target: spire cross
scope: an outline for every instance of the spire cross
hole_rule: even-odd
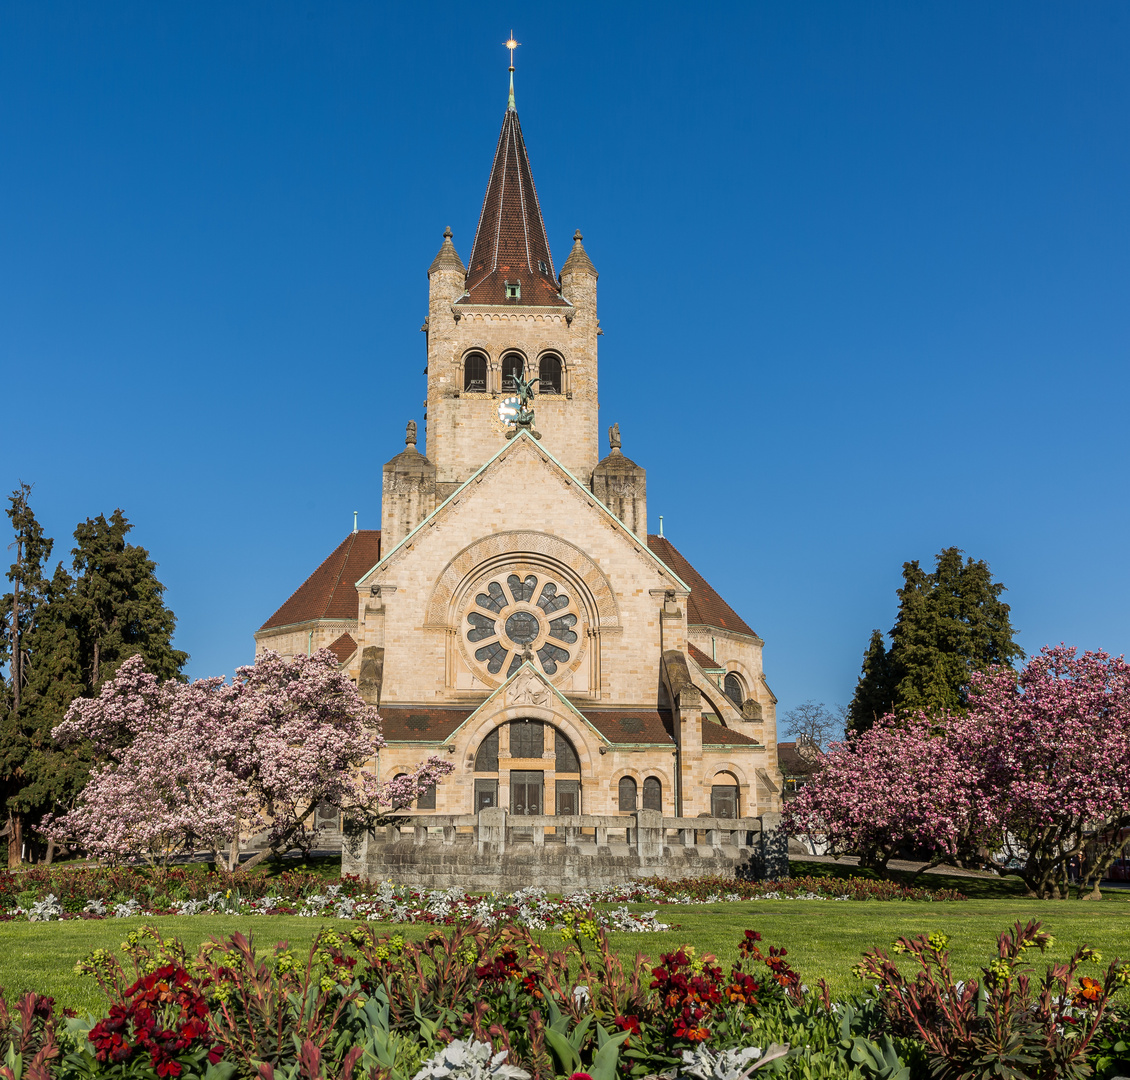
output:
[[[520,43],[514,39],[512,30],[510,37],[503,45],[510,50],[510,64],[509,68],[510,76],[510,82],[508,104],[508,110],[516,110],[514,91],[514,68],[513,59],[514,49],[518,47]]]

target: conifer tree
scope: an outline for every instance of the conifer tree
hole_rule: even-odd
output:
[[[0,796],[4,802],[3,830],[8,839],[9,865],[19,864],[23,846],[23,818],[10,804],[10,797],[18,792],[25,780],[30,745],[26,733],[27,719],[31,712],[28,701],[28,686],[33,671],[32,653],[35,635],[47,601],[48,587],[44,572],[54,541],[45,536],[30,506],[31,485],[21,482],[10,497],[7,512],[15,538],[11,546],[16,556],[6,575],[13,589],[0,598],[0,615],[4,628],[0,650],[0,661],[8,665],[8,674],[0,707]]]
[[[867,730],[878,718],[893,711],[896,693],[896,685],[893,676],[890,652],[886,647],[883,633],[878,629],[874,629],[868,647],[864,655],[862,671],[855,693],[848,710],[848,729],[860,732]]]
[[[87,781],[92,756],[90,747],[81,742],[62,748],[51,738],[52,729],[62,722],[73,699],[94,696],[128,656],[141,654],[149,670],[161,679],[179,678],[188,654],[171,647],[175,618],[163,602],[164,587],[155,576],[156,566],[145,549],[124,541],[131,525],[119,509],[107,520],[102,515],[76,527],[72,577],[60,563],[48,581],[43,573],[53,542],[44,536],[28,506],[26,484],[13,494],[8,515],[18,538],[24,537],[22,569],[12,568],[13,591],[0,599],[0,608],[11,631],[14,609],[19,608],[20,645],[22,652],[18,708],[9,677],[0,718],[0,795],[3,799],[9,845],[9,865],[18,864],[27,826],[36,826],[45,813],[71,807]],[[12,632],[5,636],[8,651],[0,659],[10,658]]]
[[[133,528],[120,509],[116,509],[108,522],[102,514],[79,525],[75,531],[76,547],[72,550],[75,585],[72,596],[72,616],[80,643],[83,680],[88,693],[93,695],[127,657],[139,653],[145,658],[147,670],[162,680],[179,677],[189,654],[171,647],[176,618],[163,602],[164,587],[155,576],[156,566],[143,547],[127,544],[124,537]]]
[[[1015,642],[1009,606],[999,598],[1005,587],[993,581],[988,563],[967,557],[955,546],[939,552],[933,573],[925,572],[916,560],[904,564],[897,619],[890,633],[891,647],[885,649],[881,633],[873,631],[850,710],[850,727],[859,733],[868,729],[878,716],[912,710],[963,712],[966,707],[971,673],[987,671],[994,665],[1010,666],[1025,655]]]

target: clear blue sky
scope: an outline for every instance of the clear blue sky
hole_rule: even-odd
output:
[[[76,521],[121,506],[157,562],[193,676],[226,673],[252,657],[252,633],[353,526],[379,527],[381,465],[401,448],[405,420],[422,418],[426,269],[448,224],[467,258],[506,98],[506,35],[517,35],[517,99],[557,267],[577,227],[600,274],[602,425],[620,422],[625,452],[648,469],[649,515],[766,640],[766,676],[786,709],[805,699],[847,702],[871,628],[891,626],[902,563],[954,544],[987,561],[1003,583],[1026,651],[1060,640],[1119,653],[1130,648],[1126,413],[1130,376],[1130,7],[1127,3],[821,3],[496,5],[337,3],[25,3],[0,3],[0,482],[34,482],[34,507],[65,557]]]

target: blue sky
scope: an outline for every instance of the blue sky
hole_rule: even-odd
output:
[[[121,506],[158,564],[192,676],[227,673],[253,655],[252,633],[353,526],[379,527],[381,465],[401,448],[405,420],[422,418],[426,269],[448,224],[467,258],[506,98],[506,35],[517,35],[517,99],[557,267],[577,227],[600,274],[602,428],[619,421],[626,453],[648,469],[649,516],[765,639],[766,676],[785,710],[803,700],[848,701],[871,628],[891,626],[902,564],[955,544],[993,567],[1027,652],[1059,640],[1121,653],[1130,647],[1127,470],[1130,261],[1130,5],[1119,3],[624,4],[120,3],[0,3],[0,364],[3,490],[34,482],[33,506],[65,557],[76,521]]]

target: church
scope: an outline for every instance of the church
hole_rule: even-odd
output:
[[[328,648],[381,716],[386,744],[374,765],[389,780],[429,755],[449,756],[455,770],[417,803],[419,813],[470,814],[492,806],[532,815],[619,814],[648,808],[672,816],[744,817],[779,811],[782,785],[777,756],[775,700],[762,672],[762,640],[661,533],[649,535],[645,469],[623,453],[618,425],[610,428],[608,452],[601,456],[598,408],[597,272],[577,231],[559,274],[555,269],[515,103],[511,64],[510,94],[469,259],[465,265],[448,228],[427,272],[425,445],[421,453],[415,421],[408,423],[404,448],[384,466],[380,530],[354,530],[255,633],[256,649],[289,656]]]

